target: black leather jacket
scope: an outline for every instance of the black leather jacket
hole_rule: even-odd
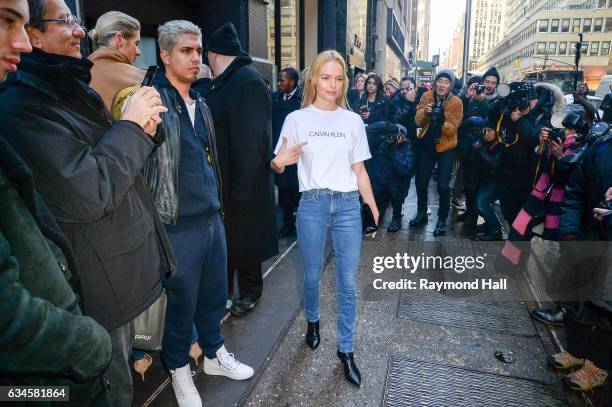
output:
[[[164,224],[176,224],[178,217],[179,200],[178,191],[178,177],[181,152],[180,134],[181,130],[179,115],[181,111],[180,95],[162,73],[155,77],[154,86],[161,96],[163,105],[168,108],[168,112],[162,114],[162,121],[157,131],[157,137],[162,137],[166,141],[152,153],[144,168],[144,176],[153,198],[157,210]],[[194,92],[192,96],[196,98],[200,106],[199,112],[202,116],[208,135],[208,146],[212,159],[221,208],[223,215],[221,174],[219,168],[214,125],[211,113],[203,98]]]

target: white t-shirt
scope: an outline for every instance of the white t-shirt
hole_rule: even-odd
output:
[[[195,128],[195,119],[196,107],[196,103],[194,100],[193,103],[190,104],[186,103],[187,110],[193,127]]]
[[[350,192],[358,189],[356,175],[352,170],[351,165],[371,158],[364,124],[361,118],[356,114],[340,107],[333,111],[322,110],[311,105],[303,109],[290,113],[285,119],[275,151],[275,155],[279,152],[284,138],[287,138],[287,147],[291,147],[303,142],[307,141],[297,165],[300,192],[316,189],[327,189],[340,192]]]

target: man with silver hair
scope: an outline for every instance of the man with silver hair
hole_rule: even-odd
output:
[[[214,128],[209,108],[198,94],[190,89],[191,84],[198,79],[202,61],[202,46],[200,29],[190,21],[176,20],[165,23],[158,28],[160,57],[165,67],[165,74],[156,75],[154,86],[160,94],[163,102],[169,108],[158,131],[167,141],[153,153],[144,170],[145,177],[177,258],[178,271],[164,280],[168,300],[162,358],[172,376],[172,383],[179,406],[201,406],[201,399],[193,383],[189,362],[192,326],[194,322],[204,354],[204,373],[212,375],[221,375],[237,380],[249,379],[253,374],[253,369],[239,362],[225,349],[220,322],[224,314],[227,297],[226,248],[225,232],[222,216],[221,182]]]

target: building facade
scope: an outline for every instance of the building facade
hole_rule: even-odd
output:
[[[204,45],[211,32],[227,21],[231,21],[235,26],[244,49],[253,58],[255,66],[270,83],[272,88],[276,87],[278,70],[291,65],[300,71],[309,66],[320,51],[328,49],[337,49],[347,62],[351,79],[358,72],[376,71],[384,78],[405,76],[415,66],[409,64],[408,58],[411,51],[416,52],[416,46],[419,0],[232,0],[158,0],[154,2],[143,0],[68,0],[69,7],[80,16],[88,28],[92,28],[98,18],[107,11],[116,10],[124,12],[138,19],[141,23],[142,55],[136,64],[143,68],[160,62],[156,39],[158,26],[162,23],[174,19],[183,19],[193,22],[202,28]],[[420,44],[427,44],[428,33],[424,24],[421,28],[423,38]],[[427,15],[429,0],[420,0],[422,7],[421,13]],[[90,44],[84,44],[83,50],[88,52],[94,51]]]
[[[477,67],[477,63],[480,56],[486,53],[501,41],[503,37],[504,29],[506,25],[506,8],[507,0],[474,0],[472,6],[470,24],[470,35],[469,48],[468,71],[474,71]]]
[[[370,5],[369,10],[370,17],[368,27],[371,27],[368,38],[370,42],[368,49],[369,70],[379,73],[384,80],[391,78],[399,79],[408,74],[410,68],[408,59],[410,50],[409,41],[411,18],[411,3],[407,0],[369,0]]]
[[[417,38],[419,39],[419,45],[416,57],[419,60],[430,60],[429,39],[430,13],[430,6],[431,0],[413,0],[417,5],[417,14],[413,21],[416,25]]]
[[[507,30],[501,43],[479,58],[478,69],[484,70],[491,66],[497,66],[503,81],[516,80],[527,77],[534,77],[541,79],[546,76],[553,79],[547,81],[556,83],[566,92],[571,91],[572,82],[569,78],[574,70],[575,46],[579,38],[578,34],[583,33],[583,38],[579,70],[584,81],[591,88],[597,87],[602,76],[612,72],[612,62],[610,56],[610,47],[612,39],[612,0],[590,0],[586,1],[556,0],[527,2],[529,7],[521,8],[518,2],[514,0],[509,3]]]

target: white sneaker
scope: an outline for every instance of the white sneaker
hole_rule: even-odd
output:
[[[202,407],[202,401],[193,381],[193,375],[196,373],[191,371],[189,363],[187,365],[175,370],[170,370],[172,380],[172,384],[177,402],[180,407]]]
[[[232,353],[228,353],[224,345],[216,352],[216,358],[208,359],[205,355],[204,359],[203,372],[209,375],[221,375],[236,380],[244,380],[253,376],[254,371],[251,367],[237,361]]]

